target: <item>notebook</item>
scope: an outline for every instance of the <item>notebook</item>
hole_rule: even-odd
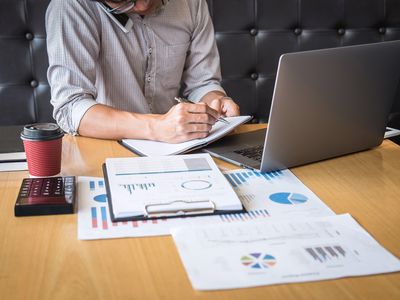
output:
[[[251,116],[240,116],[236,117],[228,117],[224,118],[230,123],[217,122],[213,127],[209,135],[203,139],[197,139],[185,142],[174,144],[154,141],[134,139],[124,139],[120,141],[121,144],[137,154],[141,156],[155,156],[172,155],[186,153],[205,146],[217,140],[231,132],[238,126],[246,122],[251,119]]]
[[[243,207],[238,197],[209,154],[188,154],[176,156],[140,157],[118,158],[107,158],[103,167],[110,213],[112,221],[143,220],[153,218],[175,217],[193,215],[202,215],[243,212]]]

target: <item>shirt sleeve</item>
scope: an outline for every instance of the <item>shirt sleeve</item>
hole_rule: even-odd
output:
[[[194,18],[194,28],[186,62],[182,78],[183,84],[183,93],[185,97],[194,101],[200,101],[204,95],[211,91],[220,91],[226,93],[220,84],[221,80],[220,61],[219,55],[214,34],[214,29],[206,1],[200,0]]]
[[[46,15],[47,47],[49,62],[49,66],[47,74],[48,80],[51,87],[51,103],[54,107],[53,116],[61,128],[65,131],[72,134],[77,134],[81,119],[89,108],[96,104],[97,91],[95,87],[96,75],[96,61],[99,55],[99,43],[98,22],[94,14],[93,5],[81,0],[68,1],[62,0],[52,0],[47,10]]]

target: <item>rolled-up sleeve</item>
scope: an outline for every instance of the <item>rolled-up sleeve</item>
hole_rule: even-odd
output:
[[[206,94],[211,91],[220,91],[226,93],[220,84],[221,80],[220,61],[214,34],[214,30],[211,18],[208,9],[206,1],[198,1],[199,5],[195,16],[194,17],[194,28],[186,62],[182,80],[184,89],[183,90],[184,95],[190,99],[195,101],[199,101]]]
[[[46,15],[47,47],[49,62],[49,66],[47,74],[49,83],[51,87],[51,103],[54,107],[53,116],[62,129],[67,132],[73,134],[77,134],[81,119],[89,108],[96,104],[97,91],[95,86],[96,78],[96,61],[99,55],[99,39],[98,26],[96,18],[93,14],[92,8],[88,6],[81,0],[68,1],[62,0],[52,0],[47,10]]]

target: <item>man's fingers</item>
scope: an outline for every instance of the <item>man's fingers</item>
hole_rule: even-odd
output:
[[[187,123],[189,124],[178,125],[176,128],[177,133],[181,135],[186,135],[190,133],[204,133],[208,134],[210,131],[213,125],[207,124]]]
[[[220,116],[222,112],[221,111],[222,107],[221,106],[222,103],[220,99],[215,99],[211,101],[210,106],[213,109],[218,112],[218,116]]]
[[[228,116],[226,117],[239,116],[240,114],[240,109],[238,105],[233,101],[232,100],[228,100],[223,103],[223,107],[222,109],[223,115]]]
[[[201,123],[213,125],[216,123],[216,118],[215,118],[208,114],[190,113],[189,116],[188,123]]]
[[[219,117],[219,112],[214,109],[206,104],[201,102],[199,103],[194,104],[190,103],[183,103],[183,109],[191,113],[204,113],[209,115],[216,119]]]

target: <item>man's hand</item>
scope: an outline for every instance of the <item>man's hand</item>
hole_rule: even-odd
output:
[[[209,106],[216,110],[219,114],[219,116],[226,117],[240,116],[240,111],[239,106],[229,97],[224,97],[226,96],[218,98],[212,100]]]
[[[239,116],[240,114],[240,109],[238,105],[230,98],[223,93],[219,91],[211,91],[203,96],[201,100],[201,102],[205,103],[211,107],[218,112],[218,117],[228,117]]]
[[[171,143],[178,143],[199,138],[205,138],[209,133],[219,116],[219,112],[204,103],[193,104],[189,103],[179,103],[171,108],[166,114],[160,116],[154,124],[155,139],[161,141]]]
[[[219,117],[239,115],[239,109],[235,102],[231,99],[219,93],[210,92],[197,104],[183,103],[173,106],[165,115],[151,114],[142,114],[118,110],[108,106],[99,104],[93,106],[87,110],[80,123],[78,131],[80,135],[91,137],[107,139],[121,139],[125,138],[140,139],[145,139],[168,142],[169,143],[177,143],[208,136],[211,129]]]

